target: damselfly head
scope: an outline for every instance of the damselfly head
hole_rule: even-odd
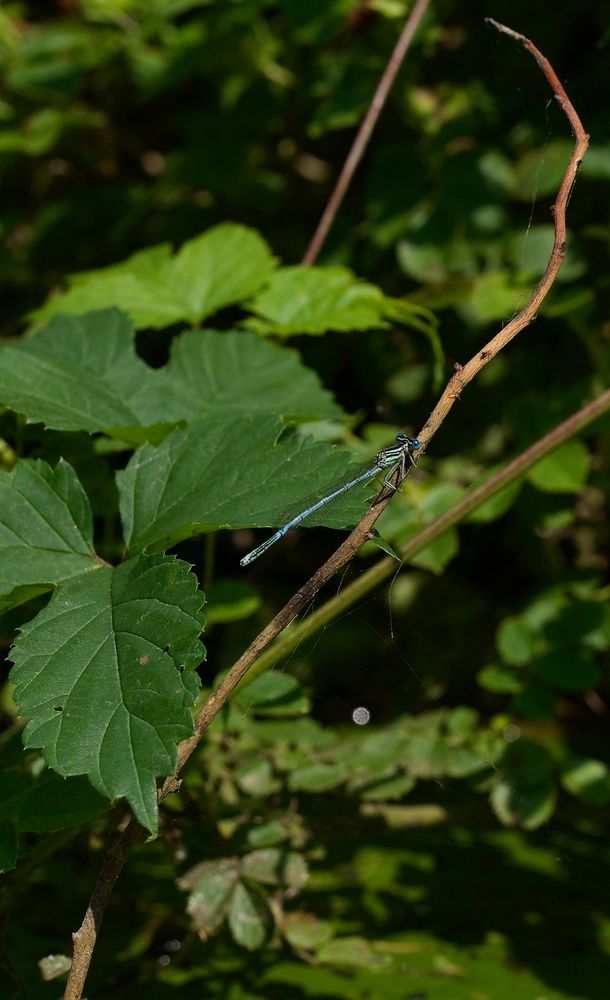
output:
[[[421,443],[418,438],[413,438],[403,432],[399,432],[396,436],[396,443],[400,445],[407,444],[409,448],[415,450],[421,447]]]

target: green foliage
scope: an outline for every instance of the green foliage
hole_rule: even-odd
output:
[[[586,447],[576,440],[566,444],[539,461],[530,472],[528,478],[537,488],[551,492],[579,492],[586,482],[589,460],[588,453]]]
[[[581,757],[573,757],[567,761],[561,776],[562,783],[566,790],[591,805],[606,805],[610,797],[610,773],[607,765],[603,761]]]
[[[186,565],[171,558],[142,557],[71,579],[56,588],[48,605],[23,629],[13,648],[15,699],[23,715],[30,718],[23,735],[26,747],[42,747],[47,764],[64,776],[86,774],[96,789],[110,799],[126,796],[138,820],[154,833],[157,828],[156,777],[173,773],[177,762],[176,745],[193,733],[191,710],[199,679],[192,669],[201,661],[203,650],[197,638],[203,624],[200,612],[202,601]]]
[[[517,712],[536,718],[548,718],[554,716],[556,700],[562,692],[586,692],[601,680],[600,653],[605,655],[610,645],[610,615],[604,601],[604,593],[591,581],[579,590],[572,585],[559,586],[539,595],[522,615],[505,619],[497,632],[497,650],[502,662],[486,667],[478,676],[479,683],[490,691],[515,694],[514,705]]]
[[[19,765],[7,766],[5,761],[0,779],[0,865],[3,872],[16,866],[19,852],[19,834],[45,833],[74,828],[90,821],[108,809],[107,799],[98,793],[86,778],[74,777],[66,780],[49,770],[41,769],[41,759],[36,756]]]
[[[243,320],[244,325],[259,332],[284,336],[300,334],[323,334],[329,330],[348,331],[388,327],[386,316],[421,329],[432,339],[435,327],[434,317],[427,309],[389,298],[377,287],[360,281],[346,268],[285,267],[274,273],[275,261],[268,246],[259,234],[242,226],[226,224],[214,227],[199,237],[184,244],[172,258],[170,246],[164,245],[138,252],[124,262],[98,271],[75,275],[67,292],[55,296],[32,315],[39,322],[63,314],[83,314],[111,303],[127,313],[136,329],[165,327],[181,321],[196,325],[223,308],[240,304],[255,317]],[[440,357],[440,342],[435,339],[435,349]]]
[[[226,920],[231,934],[237,944],[251,951],[260,949],[268,938],[274,921],[281,927],[283,920],[279,909],[281,896],[279,892],[273,909],[267,902],[262,890],[263,886],[276,887],[292,896],[300,891],[307,880],[308,873],[300,854],[275,848],[266,848],[247,853],[241,858],[223,859],[219,861],[199,863],[179,879],[179,887],[190,891],[187,908],[197,927],[207,934],[215,933]]]
[[[24,460],[9,473],[0,473],[0,520],[1,531],[0,565],[2,573],[1,607],[10,608],[48,590],[57,583],[99,568],[92,546],[92,514],[87,498],[72,467],[63,461],[53,470],[45,462]]]
[[[227,417],[247,413],[280,413],[288,419],[339,418],[342,413],[313,373],[305,369],[293,352],[280,350],[249,333],[207,331],[195,333],[185,332],[173,342],[171,356],[165,368],[151,369],[135,354],[133,329],[124,314],[114,309],[89,313],[79,318],[61,315],[53,320],[50,325],[31,340],[6,344],[0,351],[3,367],[0,377],[0,389],[4,403],[31,420],[58,430],[100,432],[137,444],[150,437],[161,438],[175,424],[193,420],[203,414]]]
[[[267,287],[255,297],[249,305],[256,318],[244,321],[249,327],[263,333],[285,336],[300,334],[322,334],[330,330],[344,331],[389,328],[388,318],[420,328],[431,337],[435,328],[434,317],[429,311],[408,303],[388,298],[376,286],[356,281],[352,273],[345,268],[323,268],[295,266],[282,268],[272,276]]]
[[[125,539],[131,551],[166,548],[185,538],[220,527],[268,526],[288,521],[287,511],[305,497],[313,482],[326,483],[343,468],[343,478],[350,474],[349,455],[336,455],[328,446],[294,434],[278,442],[283,428],[274,417],[242,417],[229,422],[220,415],[195,421],[185,430],[174,430],[159,446],[143,445],[117,477]],[[317,522],[343,527],[356,522],[365,509],[364,496],[372,494],[369,486],[359,491],[361,500],[358,506],[353,496],[316,516]]]
[[[253,295],[269,279],[275,264],[268,247],[259,235],[244,227],[226,224],[218,226],[183,245],[175,256],[171,256],[171,248],[165,244],[135,254],[124,262],[87,275],[76,275],[69,291],[52,299],[34,315],[40,320],[62,313],[81,314],[111,303],[119,307],[129,315],[136,328],[160,328],[182,321],[195,325],[224,307],[239,303]]]
[[[410,990],[447,1000],[598,997],[607,995],[606,852],[610,790],[608,749],[608,418],[589,425],[442,534],[435,534],[375,597],[359,561],[349,571],[363,589],[352,604],[349,573],[315,600],[324,626],[290,654],[273,647],[273,668],[247,674],[181,773],[182,788],[157,807],[157,782],[175,771],[178,744],[193,733],[193,715],[253,638],[326,556],[333,541],[313,526],[353,526],[379,488],[375,482],[343,497],[244,574],[236,562],[258,539],[255,529],[275,526],[404,431],[418,434],[444,382],[524,305],[546,267],[553,234],[549,209],[572,149],[568,126],[530,57],[483,25],[483,5],[429,9],[316,267],[298,264],[410,7],[406,0],[239,0],[83,0],[52,5],[11,3],[0,9],[3,340],[0,348],[0,641],[7,659],[0,752],[0,866],[6,875],[0,980],[2,996],[54,997],[105,849],[132,812],[155,837],[139,847],[115,886],[86,989],[90,995],[242,998],[379,996],[399,1000]],[[513,4],[509,21],[549,54],[594,139],[569,205],[566,261],[536,320],[461,394],[422,460],[379,520],[377,545],[392,555],[610,383],[607,342],[607,182],[610,175],[603,49],[606,27],[597,4],[553,12]],[[205,591],[207,656],[201,643]],[[381,558],[372,543],[361,556]]]

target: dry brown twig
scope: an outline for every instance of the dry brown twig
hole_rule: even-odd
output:
[[[555,97],[569,120],[575,140],[575,145],[552,210],[554,221],[554,242],[548,264],[543,276],[525,308],[515,317],[472,358],[453,375],[418,437],[426,446],[465,387],[485,365],[489,363],[521,330],[535,319],[538,309],[548,293],[564,260],[566,249],[566,209],[577,171],[588,147],[589,136],[585,132],[581,122],[562,85],[549,62],[529,39],[491,18],[486,18],[486,22],[518,42],[532,54],[551,87]]]
[[[365,116],[352,144],[338,178],[302,260],[304,265],[312,265],[317,258],[357,168],[364,154],[373,131],[407,52],[419,25],[430,3],[430,0],[417,0],[405,24],[380,80]]]
[[[588,137],[572,104],[549,62],[529,39],[488,17],[487,22],[499,31],[511,37],[532,54],[569,121],[575,140],[574,148],[553,207],[555,238],[548,264],[544,274],[526,306],[469,361],[454,372],[435,407],[418,436],[425,449],[465,387],[519,332],[532,322],[551,287],[563,262],[566,249],[566,208],[579,166],[588,147]],[[322,586],[350,561],[367,538],[394,492],[386,486],[351,533],[331,556],[297,592],[255,639],[236,662],[202,708],[196,720],[195,735],[179,746],[177,775],[200,742],[208,727],[257,658],[309,603]],[[81,927],[74,935],[73,962],[64,996],[65,1000],[80,1000],[104,911],[114,884],[134,845],[147,835],[132,818],[114,847],[106,855]],[[174,775],[165,780],[158,793],[159,801],[179,788],[180,780]]]

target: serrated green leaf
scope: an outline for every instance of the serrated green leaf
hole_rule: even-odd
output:
[[[50,428],[60,430],[109,431],[132,427],[176,422],[186,416],[178,389],[171,384],[163,370],[154,371],[135,355],[133,329],[127,316],[116,309],[108,309],[81,316],[57,316],[44,331],[29,339],[7,343],[0,351],[0,400],[15,411],[24,414],[30,422],[40,421]]]
[[[92,516],[89,502],[72,467],[63,461],[54,469],[40,460],[20,460],[10,473],[0,472],[0,610],[13,607],[65,580],[101,568],[92,547]]]
[[[194,324],[231,304],[242,302],[253,294],[268,281],[277,263],[262,236],[253,230],[233,223],[224,223],[189,241],[180,248],[172,262],[168,277],[172,291],[184,310],[181,317]]]
[[[271,413],[292,420],[341,418],[341,411],[314,373],[305,368],[296,352],[268,343],[250,332],[189,331],[174,340],[168,365],[154,370],[136,355],[133,326],[127,316],[114,308],[79,316],[59,316],[33,338],[9,343],[0,348],[0,401],[33,422],[38,421],[55,430],[103,432],[134,443],[164,435],[172,424],[191,421],[204,414],[220,413],[227,419],[238,414]]]
[[[188,331],[173,342],[167,372],[176,386],[186,409],[182,419],[193,419],[196,415],[222,413],[226,419],[237,414],[251,415],[255,413],[281,414],[285,420],[342,419],[343,413],[328,391],[322,387],[318,375],[304,366],[298,352],[268,342],[248,331]]]
[[[240,881],[236,886],[231,898],[228,920],[232,935],[236,942],[251,951],[261,948],[269,936],[273,923],[271,912],[262,894]]]
[[[112,306],[119,308],[129,316],[136,328],[161,328],[177,322],[184,318],[184,309],[166,282],[172,264],[171,247],[167,244],[140,251],[124,261],[106,268],[74,275],[70,279],[67,291],[55,295],[30,315],[36,322],[43,322],[60,314],[80,315]]]
[[[241,302],[250,297],[267,282],[275,266],[275,261],[266,243],[258,233],[243,226],[225,222],[184,244],[173,258],[167,245],[141,252],[116,265],[87,274],[81,274],[72,279],[70,288],[64,294],[56,295],[34,314],[36,319],[42,320],[61,313],[80,314],[112,305],[123,309],[130,317],[136,328],[161,328],[182,321],[196,324],[223,307]]]
[[[25,747],[40,747],[50,767],[64,776],[86,774],[95,788],[110,800],[125,796],[139,821],[154,833],[157,828],[156,778],[173,773],[177,759],[177,743],[193,734],[191,708],[197,687],[197,675],[192,670],[204,655],[198,636],[203,624],[201,614],[202,597],[186,564],[169,557],[141,557],[58,585],[48,605],[21,632],[12,651],[15,698],[22,714],[30,718],[23,735]]]
[[[218,415],[195,422],[188,428],[174,430],[157,448],[146,444],[136,452],[123,472],[117,475],[124,536],[132,551],[148,547],[152,550],[164,549],[180,540],[213,529],[279,525],[289,519],[289,512],[311,494],[317,482],[323,488],[338,476],[344,478],[352,467],[348,453],[291,433],[278,440],[283,426],[271,417],[243,418],[227,421]],[[351,490],[343,502],[324,508],[306,523],[345,528],[356,523],[366,508],[366,498],[374,495],[375,487],[369,485]]]
[[[445,355],[438,331],[439,322],[431,311],[406,299],[391,298],[386,296],[384,301],[383,314],[386,319],[409,326],[423,334],[428,341],[432,352],[433,361],[432,370],[432,386],[435,391],[441,386],[444,372]]]
[[[589,452],[583,443],[577,440],[571,440],[544,457],[531,468],[527,474],[527,478],[532,485],[545,492],[557,493],[568,492],[578,492],[586,482],[589,466]]]
[[[247,306],[257,319],[246,319],[243,324],[252,329],[278,335],[323,334],[329,330],[346,331],[388,327],[384,317],[384,295],[378,287],[359,281],[347,267],[309,267],[298,265],[280,269],[271,278],[267,286]]]

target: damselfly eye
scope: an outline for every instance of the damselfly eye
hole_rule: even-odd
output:
[[[400,445],[408,444],[410,448],[415,449],[421,447],[421,442],[418,440],[420,439],[412,438],[404,432],[399,432],[396,436],[396,443]]]

